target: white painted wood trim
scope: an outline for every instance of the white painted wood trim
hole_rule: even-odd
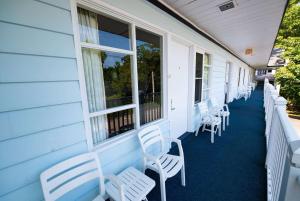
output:
[[[188,132],[193,132],[193,122],[194,106],[195,88],[195,79],[201,79],[202,81],[202,78],[196,78],[195,75],[196,52],[196,48],[193,44],[190,48],[189,55],[189,62],[188,85],[188,89],[189,87],[188,94],[188,113],[187,111],[188,122],[187,126]]]
[[[87,48],[89,49],[93,49],[105,51],[120,53],[130,55],[134,55],[134,51],[132,50],[133,51],[123,49],[115,48],[101,45],[97,44],[88,43],[84,42],[81,42],[81,47]]]
[[[75,51],[76,57],[77,67],[79,78],[80,91],[82,102],[82,106],[85,129],[85,134],[87,142],[88,150],[92,150],[93,146],[91,127],[90,123],[89,114],[88,101],[87,96],[86,85],[84,77],[84,73],[82,57],[80,39],[79,26],[77,10],[77,2],[74,0],[70,0],[71,9],[72,27],[73,25],[74,41]]]
[[[140,116],[139,103],[139,99],[138,80],[138,71],[137,62],[136,37],[136,28],[135,24],[131,24],[131,35],[132,41],[133,57],[133,62],[131,70],[132,77],[132,81],[133,85],[132,86],[133,90],[133,95],[135,106],[135,121],[136,121],[135,125],[136,129],[139,129],[140,127]]]
[[[167,120],[167,55],[167,32],[162,29],[143,20],[135,17],[100,0],[70,0],[71,4],[72,20],[74,35],[74,39],[79,77],[83,111],[84,115],[85,129],[88,147],[89,150],[93,150],[105,148],[116,145],[117,142],[122,142],[130,137],[132,137],[136,130],[140,128],[139,105],[138,98],[138,80],[136,54],[136,41],[132,39],[132,50],[127,50],[94,44],[86,43],[80,41],[80,37],[78,21],[77,8],[79,6],[100,14],[105,14],[129,24],[131,33],[131,39],[135,38],[135,28],[137,26],[154,34],[160,35],[162,38],[162,45],[163,49],[162,56],[163,61],[161,68],[163,73],[161,82],[162,86],[162,118],[142,126],[153,125],[165,120]],[[85,83],[83,66],[81,49],[82,47],[126,54],[133,56],[132,67],[131,66],[132,74],[133,91],[134,103],[132,104],[126,105],[92,113],[89,113],[88,102],[86,90],[86,83]],[[93,145],[90,118],[132,108],[135,108],[135,129],[124,133],[121,135],[106,140],[96,145]]]
[[[106,109],[105,110],[91,113],[89,113],[89,116],[90,118],[99,116],[107,114],[116,112],[124,110],[131,109],[136,107],[136,104],[128,104],[130,105],[125,105],[117,107]]]

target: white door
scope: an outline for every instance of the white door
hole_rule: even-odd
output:
[[[187,98],[188,100],[188,76],[189,54],[189,47],[176,41],[171,40],[170,47],[170,55],[168,69],[168,98],[170,126],[171,132],[171,137],[178,138],[187,131],[187,115],[188,109],[187,105],[188,103]]]

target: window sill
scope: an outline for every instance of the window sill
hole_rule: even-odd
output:
[[[136,137],[136,135],[139,130],[147,127],[153,125],[159,124],[167,121],[167,120],[163,118],[158,120],[157,120],[144,125],[140,127],[140,129],[134,129],[130,131],[124,133],[119,136],[116,136],[110,139],[108,139],[98,144],[93,146],[93,147],[90,151],[100,152],[113,147],[117,146],[117,145],[126,141],[134,137]]]

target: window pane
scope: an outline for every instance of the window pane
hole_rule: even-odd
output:
[[[138,78],[139,97],[140,113],[140,119],[141,125],[145,124],[152,121],[162,118],[161,103],[162,99],[161,88],[161,37],[141,29],[137,27],[136,32],[137,56]]]
[[[202,79],[196,79],[195,82],[195,103],[197,103],[201,101],[202,85]]]
[[[203,55],[199,53],[196,53],[196,72],[195,74],[196,78],[200,78],[202,77],[202,73],[203,59]]]
[[[203,88],[205,89],[209,87],[209,67],[204,67],[203,78]]]
[[[202,100],[204,101],[208,99],[209,97],[209,90],[205,90],[204,89],[203,94]]]
[[[210,55],[205,53],[204,58],[204,64],[206,65],[210,65],[211,63]]]
[[[129,50],[131,49],[130,44],[129,24],[124,23],[116,20],[109,17],[94,13],[78,7],[78,12],[81,41],[84,42],[98,44],[111,47]]]
[[[119,53],[106,52],[102,52],[101,57],[103,62],[104,76],[104,81],[105,87],[107,108],[115,107],[132,103],[132,91],[131,68],[131,56]]]
[[[90,120],[93,139],[93,144],[97,144],[105,140],[106,139],[113,137],[128,131],[134,129],[134,124],[133,109],[127,109],[129,110],[125,110],[112,113],[105,115],[100,116],[91,118]]]
[[[94,112],[110,108],[133,103],[132,102],[132,95],[131,72],[131,56],[119,53],[114,53],[105,51],[101,51],[82,48],[84,70],[89,107],[90,112]]]

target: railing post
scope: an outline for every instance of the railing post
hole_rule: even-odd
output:
[[[273,95],[271,95],[268,107],[266,109],[266,115],[265,113],[266,119],[266,128],[265,130],[267,148],[268,146],[269,137],[271,130],[272,125],[274,122],[273,118],[274,119],[273,115],[274,115],[275,108],[279,106],[280,107],[286,107],[286,101],[284,102],[281,98],[283,97],[278,97],[276,93],[270,93]]]

